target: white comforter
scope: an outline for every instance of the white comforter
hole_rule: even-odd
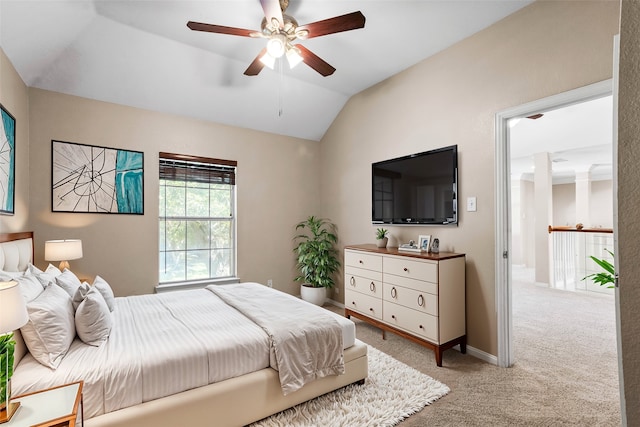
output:
[[[57,370],[52,370],[40,364],[30,355],[25,356],[16,369],[12,378],[13,395],[17,395],[73,381],[84,380],[84,417],[89,418],[112,411],[269,367],[269,338],[261,328],[206,289],[170,293],[117,298],[114,313],[114,326],[108,341],[99,347],[89,346],[76,339]]]

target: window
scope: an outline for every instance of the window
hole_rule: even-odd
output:
[[[235,243],[235,170],[238,162],[233,161],[164,153],[160,153],[159,168],[159,280],[161,284],[231,278],[236,276]]]

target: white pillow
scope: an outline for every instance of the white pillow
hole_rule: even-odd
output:
[[[51,264],[49,264],[47,268],[44,272],[32,264],[28,264],[28,272],[36,276],[44,288],[51,282],[55,282],[55,278],[61,274],[60,270]]]
[[[76,331],[80,339],[87,344],[95,346],[99,346],[106,341],[110,333],[112,326],[112,320],[108,305],[96,287],[90,287],[83,300],[78,306],[75,316],[75,323]]]
[[[74,310],[77,310],[79,305],[80,305],[86,296],[90,289],[90,285],[86,282],[83,282],[80,287],[79,286],[75,293],[72,300]]]
[[[17,277],[11,280],[18,282],[18,286],[25,300],[25,303],[28,303],[38,297],[42,293],[44,289],[37,277],[34,275],[29,274],[23,276]]]
[[[9,280],[14,279],[22,276],[26,273],[24,272],[17,272],[0,270],[0,276],[4,276],[2,280]]]
[[[110,311],[113,311],[115,308],[115,299],[114,294],[108,282],[99,276],[96,276],[93,283],[93,287],[97,288],[102,295],[108,306]]]
[[[65,268],[63,272],[55,278],[55,283],[67,292],[71,298],[73,298],[77,289],[80,287],[81,283],[75,274],[69,270]]]
[[[68,350],[75,336],[75,327],[73,307],[70,296],[60,287],[50,284],[37,298],[27,304],[27,311],[29,315],[29,320],[26,325],[21,328],[23,338],[30,352],[38,362],[53,369],[57,368]]]

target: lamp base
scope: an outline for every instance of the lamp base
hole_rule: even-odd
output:
[[[20,406],[20,402],[10,402],[6,408],[1,410],[0,413],[0,424],[8,422],[12,417],[19,407]]]

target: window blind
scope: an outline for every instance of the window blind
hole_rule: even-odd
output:
[[[222,184],[235,185],[235,170],[237,165],[236,161],[175,154],[160,152],[159,169],[160,179],[198,182],[216,184]]]

